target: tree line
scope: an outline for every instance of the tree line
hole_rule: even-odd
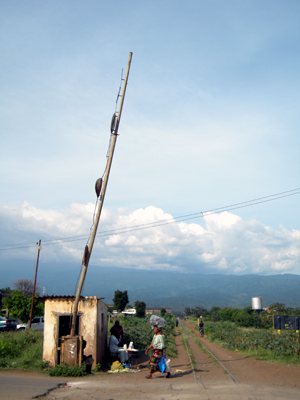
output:
[[[241,309],[226,307],[222,308],[218,307],[214,307],[209,311],[201,306],[193,308],[185,308],[185,316],[191,316],[202,317],[212,321],[212,322],[221,321],[226,321],[235,322],[238,326],[242,327],[269,328],[273,327],[273,315],[300,315],[300,308],[294,308],[288,307],[283,303],[272,303],[267,309],[262,311],[260,314],[253,310],[252,310],[251,306]]]
[[[3,308],[8,309],[10,315],[16,318],[25,323],[29,321],[30,317],[31,304],[32,300],[33,286],[33,280],[27,279],[18,279],[12,284],[13,288],[8,287],[0,289],[0,307],[1,311]],[[33,306],[33,317],[38,316],[44,315],[44,304],[38,301],[39,293],[40,292],[36,291]]]

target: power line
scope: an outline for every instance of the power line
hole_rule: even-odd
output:
[[[171,218],[152,222],[108,230],[98,232],[97,237],[102,237],[127,233],[139,230],[149,229],[172,224],[203,217],[224,212],[247,207],[295,195],[300,193],[300,187],[292,190],[287,191],[246,201],[204,211]],[[78,241],[85,240],[89,237],[89,233],[84,235],[80,235],[53,239],[43,240],[44,246],[54,245]],[[31,241],[26,243],[4,245],[0,245],[0,250],[11,250],[34,247]]]

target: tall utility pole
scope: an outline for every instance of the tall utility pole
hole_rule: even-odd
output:
[[[30,317],[29,324],[29,328],[31,328],[31,323],[33,311],[34,298],[35,294],[36,283],[38,267],[39,257],[40,252],[41,248],[41,241],[40,239],[38,244],[36,241],[36,244],[38,248],[37,259],[36,264],[35,275],[33,288],[32,299],[31,306]]]
[[[83,266],[81,276],[78,287],[75,300],[73,312],[71,331],[71,336],[75,336],[78,307],[78,304],[84,282],[93,246],[99,222],[103,204],[108,181],[117,137],[118,129],[120,121],[126,89],[132,57],[132,52],[130,52],[123,87],[119,108],[117,116],[114,116],[112,123],[112,137],[110,149],[105,172],[103,181],[102,190],[100,196],[97,212],[90,240],[88,246],[86,246],[83,258]]]

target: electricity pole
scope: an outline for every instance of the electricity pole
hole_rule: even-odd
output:
[[[84,282],[95,238],[99,222],[103,204],[107,186],[116,142],[118,129],[120,121],[126,89],[132,57],[132,53],[130,51],[123,87],[119,108],[117,116],[114,114],[112,125],[112,137],[110,149],[105,172],[97,211],[93,228],[89,244],[85,249],[83,259],[83,267],[76,295],[73,312],[71,331],[71,336],[75,336],[77,318],[78,306],[79,300]]]
[[[38,244],[36,241],[36,244],[38,248],[37,258],[36,265],[35,275],[34,282],[32,297],[31,307],[30,316],[29,324],[29,328],[31,328],[31,323],[33,311],[34,298],[35,294],[36,283],[38,267],[39,257],[40,252],[41,248],[41,241],[40,239]]]

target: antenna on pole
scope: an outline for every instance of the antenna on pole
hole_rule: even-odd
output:
[[[111,124],[111,134],[112,136],[108,159],[107,162],[105,171],[103,181],[97,180],[95,187],[97,196],[98,198],[100,194],[98,207],[93,228],[88,246],[86,245],[84,252],[82,263],[83,267],[75,299],[73,313],[71,331],[71,336],[75,336],[77,317],[78,305],[87,270],[94,243],[95,238],[101,214],[110,172],[116,141],[118,134],[118,130],[120,122],[123,105],[127,84],[130,68],[132,56],[132,52],[130,52],[128,60],[126,73],[123,85],[123,87],[118,114],[114,113],[113,118]]]

